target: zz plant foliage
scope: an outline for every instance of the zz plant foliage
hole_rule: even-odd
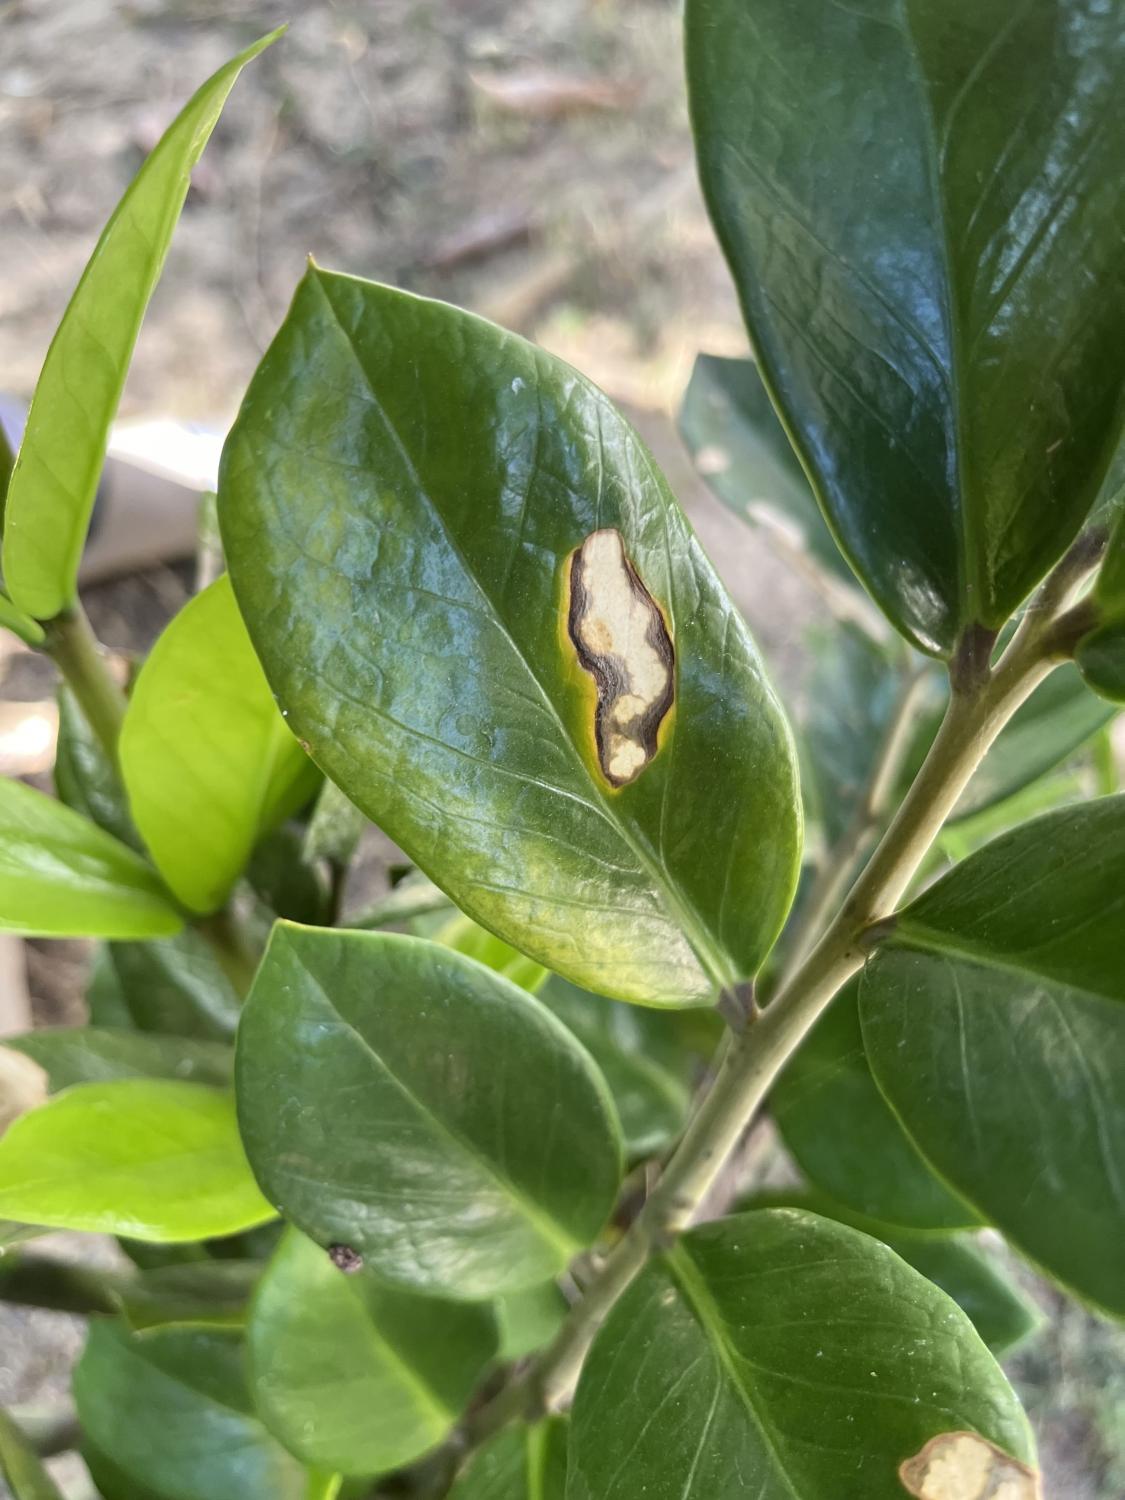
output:
[[[197,158],[251,47],[202,87],[151,155],[110,220],[52,343],[6,492],[2,621],[57,662],[62,678],[56,798],[12,781],[0,786],[0,926],[18,934],[97,938],[87,1025],[8,1039],[39,1071],[46,1096],[0,1139],[0,1297],[89,1314],[90,1336],[73,1378],[83,1455],[104,1500],[289,1500],[393,1494],[461,1500],[1030,1500],[1041,1492],[1032,1433],[996,1357],[1033,1329],[1039,1314],[979,1240],[984,1225],[1075,1298],[1125,1317],[1125,821],[1106,726],[1125,693],[1125,110],[1125,15],[1099,0],[687,0],[687,75],[702,184],[745,311],[755,362],[700,358],[684,405],[683,434],[720,498],[746,518],[748,549],[769,526],[823,590],[835,622],[814,641],[805,703],[782,705],[753,639],[648,451],[603,393],[557,358],[460,309],[310,265],[229,433],[217,498],[226,571],[175,617],[123,693],[76,602],[76,564],[124,372]],[[414,867],[366,910],[341,900],[364,822],[389,833]],[[764,1109],[794,1159],[794,1187],[745,1195],[736,1147]],[[37,1255],[34,1236],[54,1227],[116,1235],[124,1253],[112,1273]],[[0,1463],[18,1500],[58,1495],[19,1420],[2,1420]]]

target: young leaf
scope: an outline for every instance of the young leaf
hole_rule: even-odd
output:
[[[560,1272],[575,1253],[593,1241],[610,1211],[620,1178],[618,1129],[605,1085],[585,1052],[532,996],[471,960],[426,941],[397,935],[304,929],[277,925],[242,1015],[236,1065],[239,1118],[247,1152],[266,1197],[321,1246],[354,1252],[385,1280],[420,1291],[473,1301],[534,1285]]]
[[[497,1348],[496,1322],[488,1307],[440,1301],[389,1288],[364,1268],[350,1274],[338,1268],[323,1249],[290,1230],[267,1269],[253,1304],[247,1334],[251,1387],[262,1419],[289,1450],[311,1466],[357,1475],[388,1471],[414,1460],[447,1437]]]
[[[158,143],[125,194],[103,232],[49,348],[37,386],[8,492],[3,543],[3,572],[8,591],[17,607],[37,619],[53,618],[75,598],[78,568],[108,437],[143,316],[159,275],[188,189],[190,177],[241,69],[281,33],[274,31],[224,66],[195,94]]]
[[[567,1458],[567,1423],[561,1418],[551,1418],[530,1427],[513,1426],[496,1435],[471,1456],[450,1491],[449,1500],[563,1500],[566,1494]]]
[[[900,1227],[947,1230],[972,1226],[980,1221],[977,1213],[939,1181],[908,1138],[875,1084],[865,1055],[857,1007],[859,979],[851,981],[834,1000],[789,1063],[771,1094],[771,1109],[785,1143],[808,1178],[833,1199],[863,1215]]]
[[[51,1227],[111,1233],[160,1242],[192,1241],[231,1233],[268,1220],[274,1213],[256,1188],[239,1141],[232,1099],[226,1093],[198,1084],[134,1078],[75,1086],[17,1120],[0,1140],[0,1216]]]
[[[994,841],[944,877],[902,912],[885,946],[870,961],[862,983],[860,1008],[866,1054],[879,1087],[919,1149],[951,1185],[1022,1250],[1081,1295],[1117,1314],[1125,1314],[1125,1191],[1125,972],[1121,960],[1122,913],[1125,908],[1125,795],[1050,813]]]
[[[555,1337],[565,1319],[568,1303],[555,1282],[551,1281],[499,1299],[495,1305],[499,1334],[498,1357],[505,1362],[517,1361],[541,1349]]]
[[[543,1002],[560,1019],[590,1053],[610,1088],[621,1124],[627,1154],[632,1160],[659,1152],[683,1127],[689,1103],[694,1058],[675,1030],[676,1017],[641,1007],[625,1007],[580,989],[553,975],[540,995]]]
[[[956,11],[924,1],[794,5],[788,0],[689,0],[686,67],[703,188],[737,286],[762,373],[848,559],[894,624],[925,651],[947,654],[965,627],[998,628],[1065,549],[1094,501],[1121,434],[1119,351],[1125,339],[1125,284],[1120,275],[1120,163],[1125,147],[1125,113],[1117,108],[1125,51],[1117,9],[1098,0],[1032,0],[1015,12],[1009,0],[984,0]]]
[[[132,816],[161,873],[177,896],[193,911],[209,912],[220,906],[246,865],[260,835],[279,824],[307,800],[315,786],[316,772],[279,713],[239,615],[228,578],[224,575],[182,609],[161,635],[140,672],[129,703],[121,735],[120,758]]]
[[[269,1433],[254,1411],[244,1374],[242,1342],[233,1333],[208,1329],[159,1328],[137,1336],[113,1321],[94,1322],[74,1376],[74,1394],[83,1431],[94,1452],[93,1471],[100,1488],[102,1460],[113,1484],[108,1494],[166,1500],[218,1500],[218,1496],[241,1500],[306,1500],[306,1473]]]
[[[567,1500],[709,1500],[733,1493],[807,1500],[903,1500],[897,1470],[933,1437],[955,1431],[978,1432],[1019,1461],[1032,1462],[1032,1439],[1021,1409],[999,1368],[958,1306],[878,1241],[846,1226],[795,1210],[775,1209],[742,1214],[689,1232],[674,1250],[650,1264],[609,1315],[583,1367],[572,1420]]]
[[[714,575],[646,449],[602,394],[569,367],[500,329],[453,307],[313,268],[301,283],[286,322],[257,373],[225,452],[219,505],[228,562],[242,611],[277,697],[318,763],[476,921],[574,982],[621,999],[673,1005],[710,1003],[717,987],[753,975],[773,942],[792,897],[799,855],[799,814],[792,740],[747,629]]]
[[[136,853],[61,803],[21,783],[0,778],[0,929],[30,936],[141,938],[168,936],[179,931],[183,921],[153,870]]]
[[[60,1492],[47,1472],[34,1449],[16,1424],[0,1409],[0,1478],[6,1480],[14,1500],[62,1500]]]
[[[150,1035],[122,1028],[83,1026],[38,1029],[21,1036],[3,1037],[0,1046],[11,1048],[38,1063],[46,1073],[51,1094],[81,1083],[102,1082],[131,1077],[161,1078],[223,1086],[231,1083],[233,1068],[233,1050],[224,1044],[184,1037]]]

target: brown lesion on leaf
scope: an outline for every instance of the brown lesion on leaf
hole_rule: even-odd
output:
[[[635,780],[657,753],[659,730],[672,705],[675,691],[673,645],[664,617],[625,551],[619,531],[608,528],[591,533],[570,558],[568,631],[582,667],[593,677],[597,692],[594,729],[599,764],[608,783],[621,788]]]
[[[966,1430],[935,1435],[920,1451],[900,1465],[899,1476],[906,1490],[918,1500],[1042,1500],[1038,1472],[1012,1457],[978,1434]]]

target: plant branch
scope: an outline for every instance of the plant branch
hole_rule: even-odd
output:
[[[110,672],[105,657],[80,604],[76,603],[44,625],[45,637],[44,649],[50,654],[76,698],[83,713],[113,765],[118,765],[118,741],[126,707],[125,695]]]

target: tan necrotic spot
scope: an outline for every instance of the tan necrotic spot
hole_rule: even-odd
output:
[[[600,767],[611,786],[620,787],[634,781],[656,753],[659,728],[672,704],[674,693],[674,651],[664,618],[626,554],[621,534],[612,528],[591,533],[573,555],[570,570],[569,634],[583,668],[593,676],[598,694],[594,730]]]
[[[919,1500],[1040,1500],[1041,1492],[1037,1473],[973,1432],[952,1432],[935,1436],[914,1456],[901,1465],[899,1474],[905,1489]]]

